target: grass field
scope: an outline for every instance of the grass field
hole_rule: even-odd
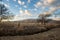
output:
[[[58,23],[47,23],[44,25],[40,23],[31,23],[17,22],[1,22],[0,25],[0,40],[60,40],[60,34],[59,36],[60,32],[59,33],[60,30],[60,24]]]

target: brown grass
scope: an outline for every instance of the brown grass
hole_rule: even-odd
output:
[[[0,23],[0,33],[1,37],[3,35],[7,36],[5,35],[28,35],[32,34],[30,35],[35,34],[42,32],[44,32],[53,28],[59,27],[60,25],[58,24],[52,23],[54,24],[47,23],[44,25],[40,23],[19,23],[20,25],[19,24],[18,26],[18,22],[4,22]]]
[[[0,40],[60,40],[60,25],[55,23],[46,23],[45,25],[38,23],[20,23],[19,27],[18,24],[18,22],[3,22],[1,23],[0,24]]]

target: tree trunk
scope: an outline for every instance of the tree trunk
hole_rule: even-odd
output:
[[[42,24],[45,25],[45,19],[46,18],[42,17]]]

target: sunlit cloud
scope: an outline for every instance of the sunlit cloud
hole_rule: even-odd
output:
[[[20,4],[23,3],[19,0],[18,1],[18,3]]]
[[[56,18],[55,17],[51,18],[54,20],[59,20],[60,22],[60,18]]]
[[[21,20],[29,18],[32,14],[29,14],[31,13],[27,10],[21,10],[19,11],[20,13],[16,15],[15,16],[13,20],[15,21],[18,20]]]
[[[42,12],[44,16],[45,15],[52,14],[57,10],[60,8],[56,7],[49,7],[51,8],[47,11]]]
[[[56,0],[43,0],[44,5],[48,5],[54,2]]]
[[[49,3],[51,3],[55,1],[56,0],[45,0]]]
[[[18,11],[21,13],[24,13],[23,10]]]
[[[23,2],[20,0],[18,0],[18,4],[23,5],[26,3],[24,2]]]
[[[43,0],[44,5],[47,6],[60,6],[60,0]]]
[[[42,9],[44,14],[45,12],[46,14],[45,8],[48,7],[49,7],[49,10],[47,12],[51,14],[53,13],[60,8],[60,1],[58,0],[43,0],[42,2],[38,2],[35,4],[35,8],[36,6],[37,8],[44,7]],[[58,5],[58,3],[59,3],[59,4]],[[57,6],[56,7],[56,5],[57,5]]]
[[[19,12],[21,13],[19,14],[31,16],[31,13],[27,10],[20,10]]]
[[[60,6],[60,0],[43,0],[41,3],[40,1],[35,4],[36,7],[43,6],[47,7],[48,6]]]
[[[38,8],[39,7],[43,5],[41,2],[37,2],[34,6]]]
[[[30,15],[28,16],[32,16],[30,12],[27,10],[25,10],[25,14]]]

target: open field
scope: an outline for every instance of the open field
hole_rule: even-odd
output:
[[[60,40],[60,28],[54,28],[56,29],[52,29],[50,30],[45,32],[32,35],[20,36],[6,36],[0,37],[0,40]]]
[[[28,23],[24,22],[1,22],[0,25],[0,40],[60,40],[60,23],[56,23],[52,22],[54,23],[49,23],[49,22],[44,25],[40,23],[36,22],[30,23],[29,21]],[[59,22],[60,22],[60,21],[59,20]]]

